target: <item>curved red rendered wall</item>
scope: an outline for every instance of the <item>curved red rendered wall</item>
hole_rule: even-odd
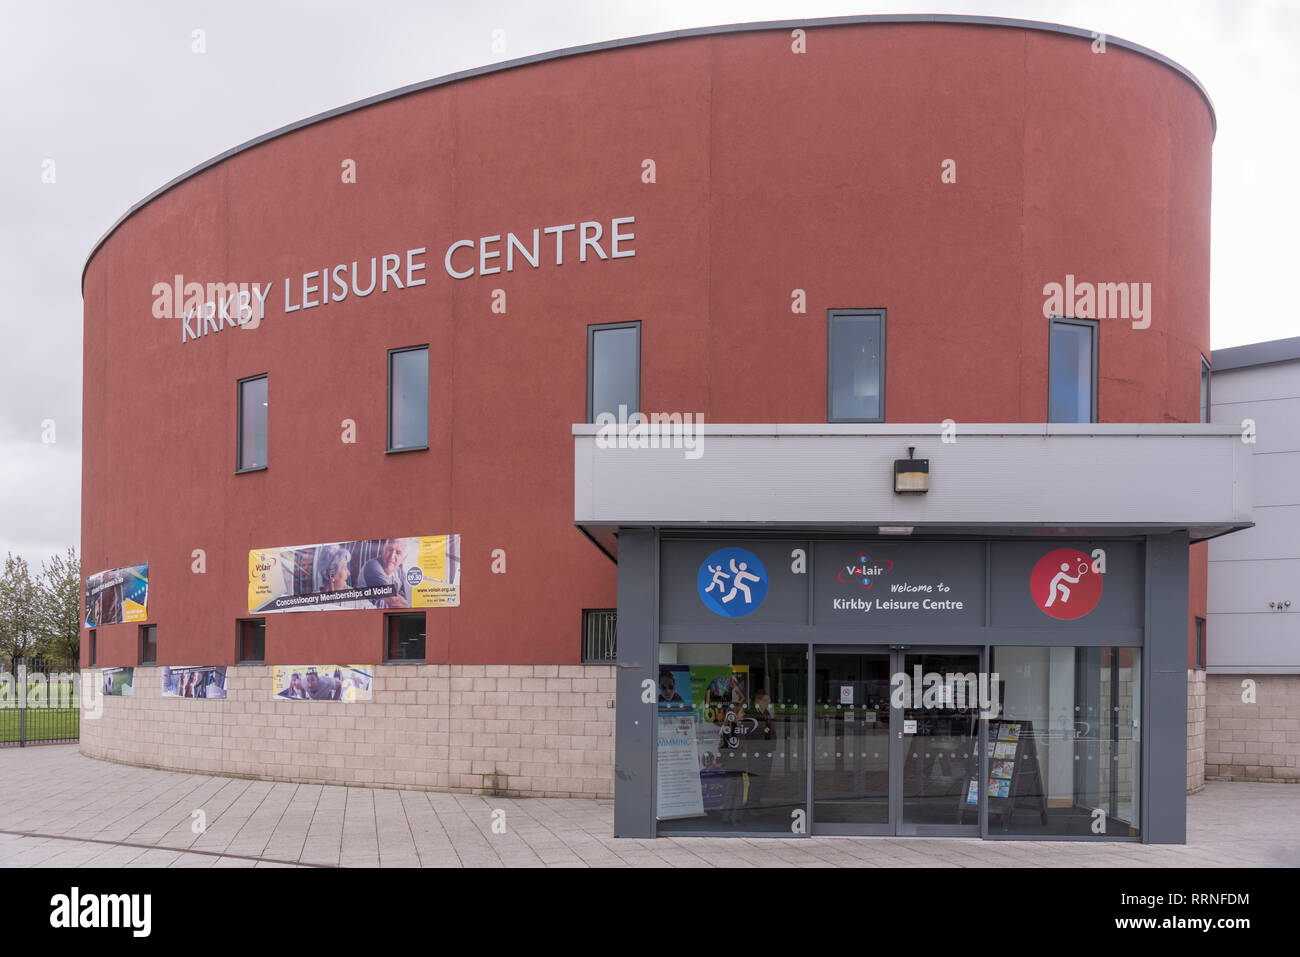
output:
[[[189,178],[132,214],[96,252],[85,274],[83,564],[86,572],[147,561],[162,665],[234,662],[234,620],[244,615],[248,548],[453,531],[463,537],[462,607],[428,612],[429,663],[570,663],[579,660],[581,608],[615,606],[616,568],[572,526],[572,423],[585,421],[586,327],[597,322],[642,321],[642,409],[703,413],[712,422],[825,422],[827,308],[887,307],[887,409],[890,422],[1032,422],[1046,419],[1048,334],[1042,287],[1052,281],[1151,282],[1151,328],[1101,322],[1099,412],[1101,422],[1197,421],[1199,354],[1209,354],[1209,229],[1212,116],[1190,80],[1150,58],[1112,45],[1098,55],[1083,38],[1017,27],[917,23],[810,28],[806,54],[793,54],[788,31],[759,31],[672,40],[572,56],[466,79],[337,116],[265,142]],[[443,272],[442,255],[453,240],[632,215],[635,258],[550,265],[458,281]],[[153,285],[178,273],[200,281],[275,281],[263,324],[181,344],[179,320],[152,318]],[[426,246],[426,285],[284,315],[285,276]],[[378,612],[272,615],[268,627],[268,663],[382,660]],[[430,450],[385,456],[386,349],[431,343]],[[236,379],[270,373],[270,469],[235,476]],[[135,625],[100,627],[98,665],[137,663]],[[494,548],[507,550],[507,574],[490,573]],[[791,314],[792,290],[806,290],[807,314]],[[340,441],[342,419],[357,422],[357,443]],[[507,314],[492,313],[493,289],[507,291]],[[940,182],[943,160],[956,160],[957,183]],[[191,572],[193,549],[206,550],[206,573]],[[356,183],[341,182],[345,159],[356,161]],[[655,160],[656,183],[642,183],[644,159]]]

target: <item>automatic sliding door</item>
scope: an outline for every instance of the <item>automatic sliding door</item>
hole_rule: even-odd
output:
[[[890,795],[890,698],[891,653],[883,650],[864,653],[817,653],[814,684],[813,789],[814,801],[813,820],[818,833],[891,834]]]
[[[898,798],[901,802],[898,834],[979,834],[979,730],[981,653],[977,652],[903,652],[899,656],[907,682],[903,684],[900,734],[895,737],[901,742]]]

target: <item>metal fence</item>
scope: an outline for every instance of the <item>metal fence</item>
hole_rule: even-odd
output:
[[[79,740],[80,708],[80,674],[75,671],[58,671],[47,662],[19,659],[16,671],[0,674],[0,747],[24,747],[30,744],[67,743]]]

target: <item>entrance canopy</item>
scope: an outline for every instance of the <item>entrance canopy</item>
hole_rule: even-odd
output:
[[[640,424],[575,425],[575,523],[615,559],[619,527],[782,528],[926,536],[979,534],[998,529],[1020,535],[1067,536],[1161,534],[1185,529],[1193,542],[1252,526],[1249,466],[1251,448],[1238,429],[1212,424],[790,424],[786,425]],[[896,492],[896,470],[927,475],[927,492]],[[929,471],[896,462],[924,459]]]

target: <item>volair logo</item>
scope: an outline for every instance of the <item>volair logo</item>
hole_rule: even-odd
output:
[[[273,557],[269,558],[264,554],[259,554],[257,563],[255,565],[255,569],[260,575],[264,582],[267,574],[274,566],[277,560]]]
[[[151,930],[151,894],[81,894],[78,887],[73,886],[69,894],[58,894],[51,898],[50,926],[54,928],[72,929],[81,928],[130,928],[136,938],[149,937]]]
[[[855,583],[864,589],[871,589],[873,578],[889,574],[892,570],[893,564],[891,560],[883,559],[872,559],[869,555],[861,554],[857,556],[856,563],[843,566],[837,571],[836,580],[843,584]]]

